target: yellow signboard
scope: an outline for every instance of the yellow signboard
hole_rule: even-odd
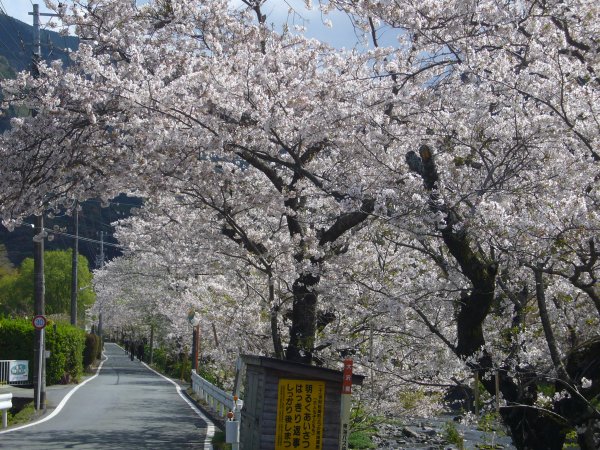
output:
[[[323,421],[325,394],[325,381],[280,379],[278,386],[278,402],[275,443],[275,450],[300,449],[321,450],[323,438]]]

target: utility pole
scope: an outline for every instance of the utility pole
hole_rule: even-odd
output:
[[[34,315],[45,315],[45,288],[44,265],[44,225],[43,212],[35,217],[34,230]],[[43,347],[43,335],[44,331],[36,329],[34,339],[34,368],[33,372],[34,376],[34,397],[37,401],[35,406],[39,410],[46,410],[45,367],[45,350]],[[39,4],[33,4],[33,23],[33,48],[31,74],[35,77],[39,76],[38,64],[41,60],[40,21]],[[35,115],[35,111],[32,111],[32,115]]]
[[[102,269],[104,266],[104,258],[105,260],[104,251],[104,233],[102,230],[100,233],[101,237],[100,256],[100,268]],[[99,313],[98,330],[98,335],[102,341],[103,334],[102,313],[101,309]]]
[[[77,311],[78,289],[78,243],[79,239],[78,234],[78,203],[75,201],[74,216],[74,236],[75,234],[72,256],[72,269],[71,292],[71,325],[77,326]]]
[[[44,264],[44,221],[43,212],[35,217],[34,228],[34,315],[45,315],[45,287]],[[34,396],[36,399],[36,408],[39,410],[46,410],[46,363],[44,343],[44,328],[35,330],[34,345]],[[42,59],[40,32],[40,16],[56,16],[56,14],[48,13],[39,13],[39,4],[32,4],[34,10],[28,14],[33,16],[33,44],[31,74],[35,77],[39,77],[39,70],[38,65]],[[36,116],[36,111],[32,109],[32,116]]]

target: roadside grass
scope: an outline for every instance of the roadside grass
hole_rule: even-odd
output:
[[[375,444],[372,441],[371,436],[378,431],[374,428],[368,429],[359,431],[351,432],[348,441],[349,448],[357,450],[374,449],[376,448]]]
[[[214,450],[231,450],[232,446],[229,444],[225,443],[225,433],[217,430],[214,435],[211,442]]]
[[[33,400],[29,399],[13,399],[13,408],[9,411],[8,418],[8,425],[11,426],[23,424],[31,422],[35,418],[36,412],[34,406]],[[19,400],[27,400],[25,401],[17,401]]]

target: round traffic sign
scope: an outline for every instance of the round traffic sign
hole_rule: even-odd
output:
[[[38,330],[41,330],[46,327],[47,321],[44,315],[37,315],[35,317],[34,315],[32,322],[34,327]]]

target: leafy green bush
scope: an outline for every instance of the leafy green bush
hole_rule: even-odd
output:
[[[33,380],[33,366],[34,328],[30,321],[26,319],[0,319],[0,359],[4,359],[29,360],[29,380]]]
[[[97,335],[93,334],[86,334],[85,346],[83,356],[83,364],[86,369],[92,365],[96,359],[99,359],[98,354],[101,353],[101,340]]]
[[[172,378],[182,378],[190,382],[191,372],[191,362],[185,355],[182,360],[178,355],[169,353],[167,349],[160,347],[153,350],[153,366],[160,372]],[[149,350],[145,354],[146,358],[149,354]]]
[[[173,369],[169,372],[166,373],[173,378],[179,378],[189,382],[191,379],[191,362],[185,357],[183,361],[179,361],[174,364]]]
[[[354,449],[360,450],[367,449],[372,449],[376,448],[375,444],[372,441],[371,437],[376,430],[375,428],[371,432],[359,431],[351,433],[348,439],[349,448]]]
[[[459,450],[464,450],[464,439],[458,430],[457,425],[453,422],[450,421],[445,424],[444,429],[444,437],[446,441],[450,443],[455,445]]]
[[[159,371],[164,372],[166,371],[167,361],[167,353],[165,349],[163,348],[155,348],[153,351],[153,364]]]
[[[50,357],[47,362],[47,368],[46,375],[48,384],[56,384],[62,382],[78,381],[83,373],[83,357],[85,346],[85,331],[72,326],[64,324],[56,324],[55,326],[51,326],[46,334],[46,349],[51,352]]]
[[[49,385],[61,382],[77,381],[83,373],[83,354],[85,343],[85,332],[73,326],[64,324],[50,324],[46,327],[45,338],[45,349],[50,351],[50,356],[47,360],[46,373],[46,383]],[[0,359],[20,359],[29,361],[29,379],[33,381],[34,329],[29,319],[0,319]]]
[[[199,363],[198,371],[198,375],[199,375],[203,378],[211,383],[221,389],[225,389],[222,380],[212,371],[210,366],[205,364]],[[191,362],[190,364],[190,372],[191,370]]]

